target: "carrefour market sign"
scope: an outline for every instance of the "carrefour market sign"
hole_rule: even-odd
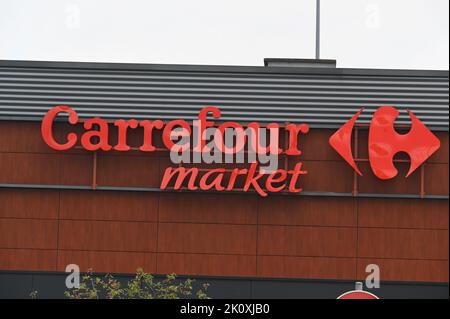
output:
[[[302,168],[302,162],[298,160],[292,168],[279,168],[278,158],[282,154],[286,156],[297,156],[303,154],[299,147],[299,136],[309,133],[309,126],[303,123],[299,124],[289,123],[283,126],[276,123],[271,123],[264,126],[257,122],[252,122],[245,125],[235,122],[214,123],[213,119],[219,119],[222,115],[218,108],[210,106],[201,109],[196,120],[191,123],[181,119],[169,121],[165,123],[161,120],[144,121],[118,119],[112,123],[117,128],[117,138],[114,145],[110,144],[109,132],[110,126],[106,120],[96,117],[83,121],[84,132],[78,135],[73,132],[68,132],[63,142],[57,141],[53,134],[53,123],[58,115],[65,115],[69,123],[73,125],[80,123],[77,112],[68,106],[59,105],[49,110],[43,119],[41,129],[43,139],[49,147],[59,151],[65,151],[71,149],[79,142],[84,149],[90,151],[115,151],[126,152],[132,148],[127,144],[127,135],[130,130],[142,128],[142,144],[138,150],[142,152],[153,152],[157,150],[153,142],[154,131],[159,131],[165,148],[169,151],[171,162],[175,165],[166,169],[161,180],[160,189],[170,188],[177,190],[185,186],[188,190],[243,191],[254,190],[263,197],[269,192],[286,192],[297,193],[302,191],[300,176],[307,174]],[[411,159],[410,174],[440,147],[440,141],[410,112],[412,126],[409,133],[400,135],[394,131],[394,122],[399,112],[393,107],[384,106],[376,111],[370,126],[369,137],[369,160],[374,174],[381,179],[389,179],[398,175],[392,160],[394,156],[399,151],[407,152]],[[352,153],[351,144],[351,133],[361,109],[330,138],[330,145],[361,175]],[[224,166],[205,169],[199,168],[200,164],[222,164]],[[285,136],[285,145],[280,145],[280,135]],[[237,179],[244,180],[239,189]]]

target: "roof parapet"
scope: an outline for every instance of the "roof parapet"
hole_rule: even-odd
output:
[[[336,60],[328,59],[308,59],[286,58],[264,58],[264,65],[267,67],[291,67],[312,68],[336,68]]]

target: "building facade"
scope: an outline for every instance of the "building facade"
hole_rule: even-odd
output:
[[[448,71],[339,69],[334,66],[287,60],[266,60],[265,67],[200,66],[49,62],[0,61],[0,297],[27,297],[32,290],[38,290],[42,297],[63,297],[66,265],[78,264],[83,272],[91,267],[95,272],[110,272],[125,278],[140,268],[155,274],[173,273],[211,283],[212,297],[261,298],[335,298],[367,277],[366,266],[374,264],[380,267],[381,288],[370,290],[382,298],[431,297],[448,298],[449,213],[448,208]],[[98,117],[110,121],[108,138],[113,146],[118,136],[114,120],[195,120],[203,107],[208,105],[220,108],[222,115],[216,122],[233,121],[241,123],[308,123],[310,132],[299,137],[301,155],[279,156],[281,166],[291,170],[299,160],[307,172],[299,181],[303,192],[293,193],[283,191],[263,197],[252,191],[242,192],[244,181],[237,181],[238,188],[230,192],[160,189],[161,179],[166,169],[172,165],[160,131],[154,132],[154,152],[140,152],[139,147],[143,142],[143,128],[129,129],[126,137],[131,151],[87,151],[78,143],[68,151],[55,151],[42,139],[41,126],[45,114],[56,105],[70,106],[80,116],[79,124],[71,125],[63,115],[52,125],[55,139],[63,143],[69,133],[83,134],[82,120]],[[394,179],[381,180],[373,173],[369,159],[369,129],[375,110],[384,105],[394,106],[400,113],[395,123],[398,132],[406,134],[411,124],[408,109],[440,140],[440,148],[406,179],[411,160],[404,152],[396,155],[394,161],[399,173]],[[358,118],[351,135],[351,150],[362,177],[330,146],[328,139],[362,107],[366,108]],[[286,145],[287,135],[280,134],[280,145]]]

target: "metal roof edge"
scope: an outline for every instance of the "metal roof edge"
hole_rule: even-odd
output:
[[[80,62],[58,61],[11,60],[0,60],[0,67],[31,68],[79,69],[90,70],[88,69],[108,70],[137,71],[158,71],[181,72],[212,72],[237,73],[301,74],[342,75],[381,76],[404,76],[427,77],[449,77],[449,70],[443,70],[393,69],[346,68],[284,67],[250,66],[228,65],[208,65],[186,64],[158,64],[136,63],[96,62]]]

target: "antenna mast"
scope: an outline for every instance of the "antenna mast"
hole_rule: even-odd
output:
[[[315,59],[320,59],[320,0],[316,0],[316,31],[315,55]]]

